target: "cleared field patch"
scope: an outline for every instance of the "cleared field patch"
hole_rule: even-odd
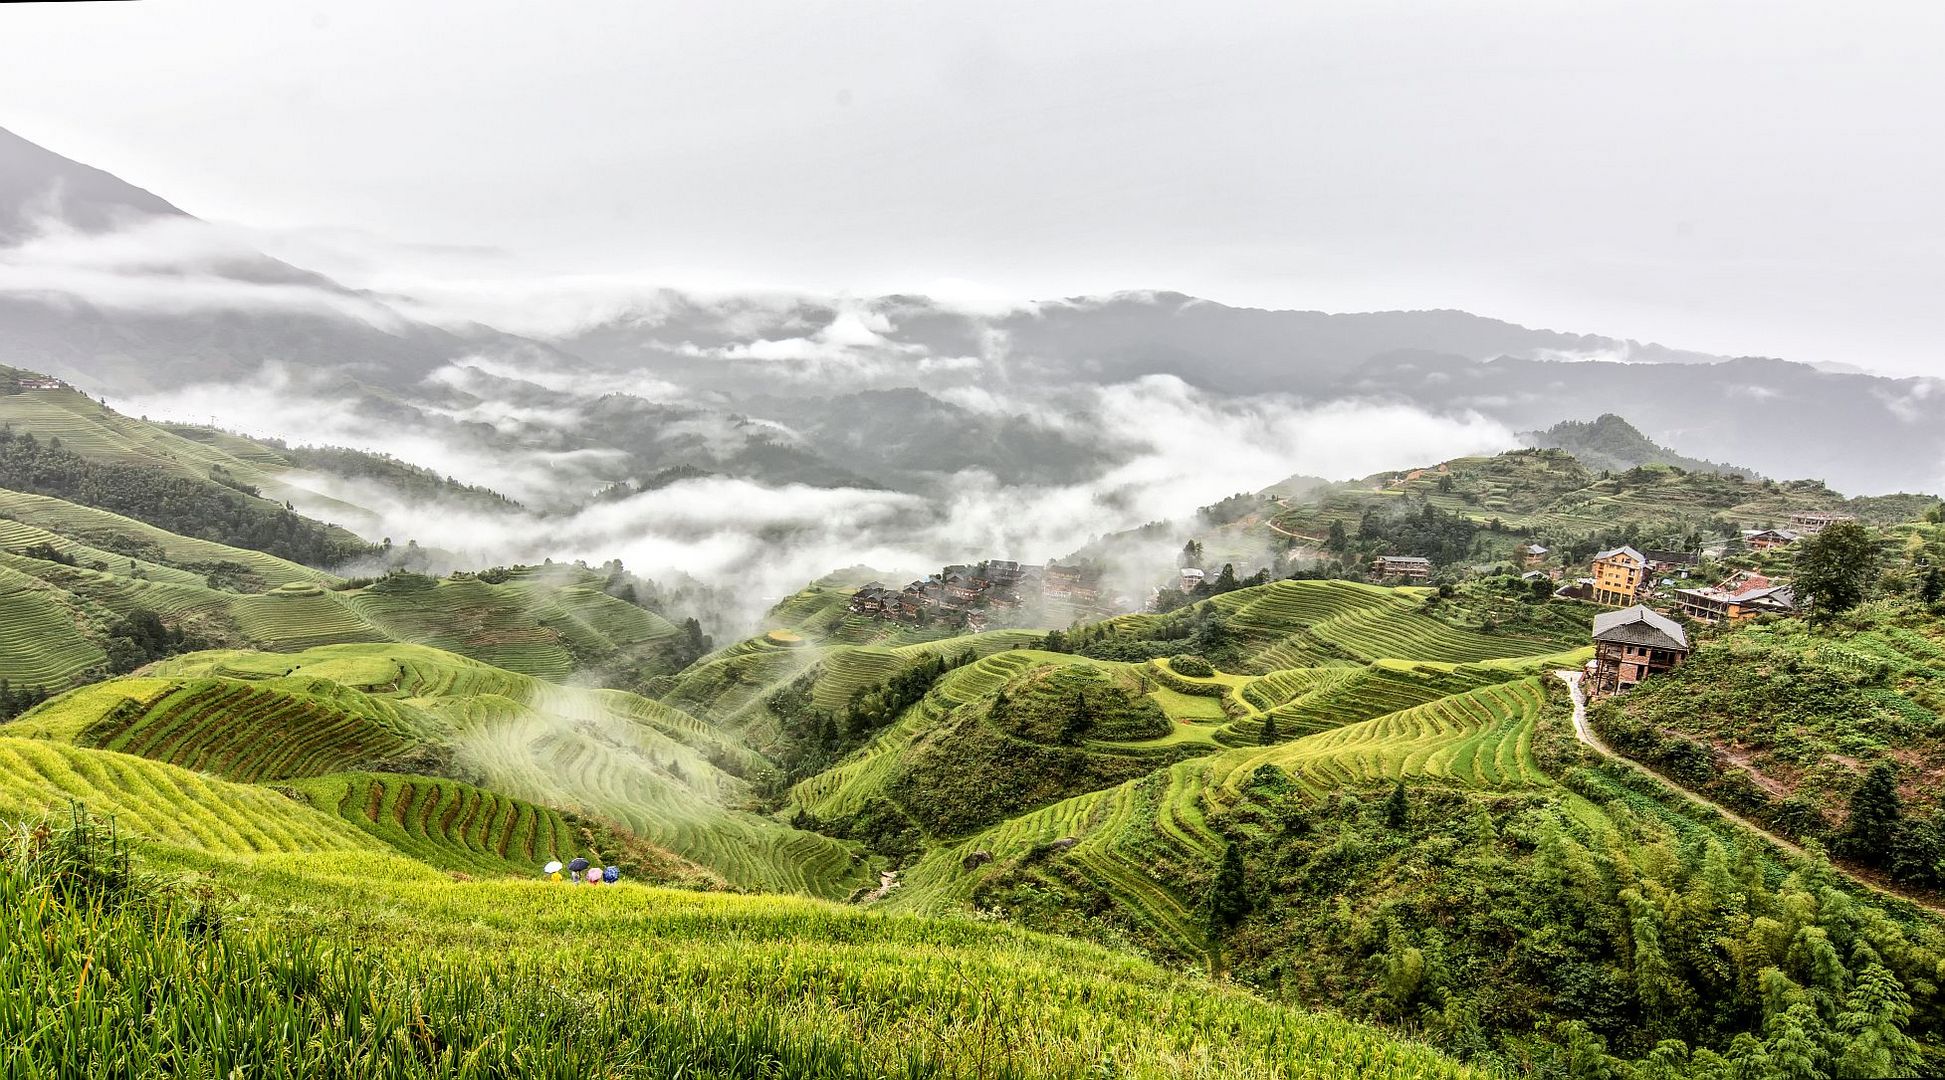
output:
[[[1146,695],[1156,702],[1171,719],[1188,723],[1225,722],[1228,718],[1220,699],[1212,696],[1186,694],[1165,686],[1158,686]]]

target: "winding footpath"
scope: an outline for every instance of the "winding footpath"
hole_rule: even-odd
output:
[[[1728,821],[1756,835],[1782,851],[1799,858],[1808,858],[1809,854],[1805,849],[1743,816],[1704,797],[1615,751],[1604,743],[1592,730],[1586,715],[1586,698],[1581,688],[1583,671],[1559,670],[1554,673],[1569,687],[1573,705],[1573,722],[1576,738],[1595,753],[1642,773],[1691,802],[1712,811]],[[1847,868],[1837,867],[1843,876],[1871,890],[1936,914],[1945,915],[1945,909],[1937,901],[1894,886],[1861,877]]]
[[[1585,673],[1579,671],[1561,670],[1554,673],[1569,686],[1573,704],[1573,723],[1577,739],[1595,752],[1647,775],[1691,802],[1714,811],[1725,819],[1759,836],[1778,848],[1796,857],[1809,857],[1805,849],[1746,818],[1668,779],[1610,748],[1592,730],[1586,716],[1586,698],[1580,684]]]

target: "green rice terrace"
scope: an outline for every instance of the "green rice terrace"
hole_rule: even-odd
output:
[[[306,579],[230,598],[218,614],[280,646],[187,651],[57,695],[0,728],[0,815],[61,826],[8,841],[6,889],[54,890],[45,861],[78,802],[136,846],[139,903],[7,907],[20,932],[120,942],[128,959],[81,978],[60,954],[12,952],[0,972],[17,1004],[0,1009],[0,1038],[45,1040],[84,1029],[123,1032],[86,1045],[136,1061],[225,1069],[289,1052],[360,1075],[543,1074],[565,1061],[607,1075],[806,1076],[1578,1076],[1574,1060],[1633,1070],[1671,1036],[1694,1050],[1670,1076],[1706,1076],[1710,1055],[1768,1053],[1791,1037],[1753,1012],[1732,1031],[1636,1014],[1642,940],[1624,917],[1676,919],[1681,883],[1726,852],[1778,926],[1808,918],[1845,941],[1853,982],[1901,986],[1888,1031],[1934,1029],[1938,993],[1911,973],[1945,952],[1930,917],[1883,902],[1578,748],[1557,670],[1585,660],[1585,610],[1558,604],[1517,623],[1476,620],[1470,597],[1336,581],[1275,581],[1161,615],[1132,615],[1067,630],[858,642],[773,613],[767,630],[630,692],[568,686],[530,638],[481,630],[527,619],[611,642],[661,628],[569,588],[404,577],[353,591]],[[1671,851],[1631,866],[1648,893],[1582,885],[1563,949],[1621,987],[1596,1016],[1573,986],[1488,1005],[1477,964],[1539,946],[1436,920],[1537,869],[1542,849],[1609,859],[1624,835]],[[302,1022],[258,1027],[226,1050],[205,1036],[167,1044],[129,1023],[134,981],[211,968],[144,1005],[198,1032],[218,1007]],[[7,567],[46,612],[114,609],[81,587],[85,566],[27,573]],[[1475,863],[1429,871],[1448,834],[1510,863],[1435,904],[1427,891]],[[579,857],[621,869],[622,885],[597,889],[540,881],[542,864]],[[1762,938],[1775,994],[1810,979],[1800,948]],[[202,926],[212,903],[229,913],[219,952],[152,925]],[[351,928],[372,950],[345,952],[331,931]],[[1834,889],[1805,908],[1806,873]],[[1830,920],[1846,909],[1874,929],[1846,931]]]

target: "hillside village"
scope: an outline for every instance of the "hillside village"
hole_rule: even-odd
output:
[[[1043,608],[1052,601],[1073,612],[1096,609],[1104,600],[1103,573],[1099,567],[1053,563],[1041,565],[994,559],[972,564],[954,564],[895,590],[875,580],[853,592],[847,608],[852,614],[919,626],[936,625],[976,632],[991,628],[1036,625],[1044,621]]]

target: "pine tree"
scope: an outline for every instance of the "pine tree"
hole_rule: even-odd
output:
[[[1279,742],[1280,738],[1275,715],[1267,715],[1259,739],[1260,744],[1266,746],[1272,745]]]
[[[1078,745],[1093,726],[1092,707],[1084,691],[1076,691],[1074,704],[1064,720],[1060,735],[1060,741],[1067,745]]]
[[[1409,806],[1405,784],[1400,780],[1396,784],[1385,804],[1385,816],[1387,824],[1394,829],[1404,829],[1409,823]]]
[[[1251,904],[1247,894],[1245,872],[1241,847],[1233,840],[1227,843],[1217,874],[1212,884],[1208,905],[1211,930],[1219,930],[1234,926],[1250,911]]]
[[[1848,822],[1835,844],[1839,854],[1871,863],[1879,863],[1890,854],[1902,814],[1896,765],[1887,760],[1881,760],[1873,766],[1851,798]]]

